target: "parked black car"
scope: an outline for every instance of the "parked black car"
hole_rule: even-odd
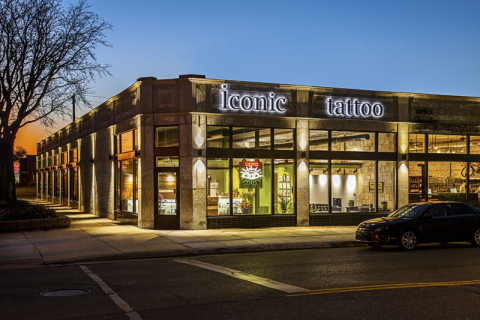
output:
[[[384,244],[389,244],[398,245],[401,249],[411,250],[415,248],[418,243],[436,242],[445,243],[456,241],[468,241],[475,246],[480,246],[480,209],[465,203],[440,201],[442,202],[413,203],[402,207],[392,213],[387,217],[378,218],[365,221],[359,224],[356,233],[356,240],[374,246],[380,246]]]

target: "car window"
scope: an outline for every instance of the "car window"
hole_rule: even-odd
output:
[[[411,218],[419,216],[430,206],[428,205],[421,205],[412,204],[401,207],[389,215],[390,217],[407,218]]]
[[[451,214],[452,216],[465,215],[473,214],[473,210],[468,206],[463,204],[456,203],[452,203],[451,205],[450,203],[450,208]]]
[[[442,204],[438,204],[440,205],[436,205],[432,206],[428,212],[428,214],[430,214],[435,218],[439,218],[447,216],[447,209],[446,205]]]

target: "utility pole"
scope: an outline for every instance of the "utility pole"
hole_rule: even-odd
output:
[[[73,94],[72,99],[72,109],[73,107],[72,118],[73,118],[72,121],[73,123],[75,120],[75,105],[76,101],[75,98],[75,94]]]

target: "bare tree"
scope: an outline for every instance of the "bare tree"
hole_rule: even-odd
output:
[[[90,107],[86,97],[89,89],[88,85],[96,76],[108,75],[108,65],[99,64],[94,53],[95,48],[99,45],[109,46],[105,32],[112,26],[90,10],[90,6],[83,0],[74,5],[64,6],[61,0],[0,0],[0,199],[16,200],[13,164],[13,148],[16,135],[19,129],[31,123],[39,121],[48,128],[53,125],[56,117],[70,115],[70,99],[74,94],[79,102]]]
[[[13,162],[15,163],[20,161],[20,159],[25,158],[27,154],[27,150],[21,146],[17,146],[16,145],[15,150],[13,153]]]

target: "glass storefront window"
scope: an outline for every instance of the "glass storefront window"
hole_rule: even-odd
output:
[[[385,206],[387,210],[392,211],[396,210],[396,194],[395,190],[396,182],[396,165],[395,161],[378,161],[378,202],[381,211]]]
[[[424,193],[424,188],[423,184],[425,183],[424,179],[425,175],[424,170],[425,172],[425,162],[421,162],[409,161],[408,165],[409,183],[409,203],[414,203],[422,201],[427,197]]]
[[[359,132],[337,131],[332,131],[332,142],[331,151],[342,151],[365,152],[375,152],[375,133],[369,132]]]
[[[70,162],[77,162],[78,160],[78,150],[76,147],[75,149],[71,149],[70,152]]]
[[[133,151],[137,149],[137,130],[133,130],[118,134],[116,137],[116,153],[123,153]]]
[[[76,167],[72,168],[72,176],[73,186],[71,194],[71,200],[76,201],[78,201],[78,169],[79,168]]]
[[[275,194],[274,198],[275,208],[275,214],[293,214],[295,206],[295,183],[294,160],[290,159],[274,159],[274,178]]]
[[[68,169],[63,169],[62,172],[62,199],[67,199],[68,197]]]
[[[329,184],[328,173],[328,160],[310,160],[309,171],[309,193],[310,197],[309,204],[309,208],[310,213],[328,212],[328,188]]]
[[[274,129],[274,149],[277,150],[294,150],[294,130],[292,129]]]
[[[229,148],[230,146],[230,132],[229,127],[209,126],[207,126],[207,148]]]
[[[375,211],[375,205],[376,201],[375,197],[376,193],[375,188],[380,188],[381,184],[375,185],[375,161],[337,160],[332,160],[332,167],[331,177],[332,185],[332,212],[344,212]]]
[[[179,130],[178,126],[175,126],[171,127],[158,127],[156,128],[155,139],[155,147],[179,147]]]
[[[117,173],[117,178],[119,183],[117,185],[117,209],[128,212],[136,213],[138,205],[137,201],[138,197],[137,195],[138,185],[138,174],[135,173],[138,169],[138,160],[132,159],[118,162]]]
[[[466,154],[466,136],[462,135],[436,135],[430,134],[432,135],[428,135],[428,141],[429,145],[428,150],[429,153],[437,153]]]
[[[179,157],[177,156],[158,156],[160,157],[156,157],[156,166],[159,167],[179,167]]]
[[[309,133],[309,150],[316,151],[328,151],[328,131],[324,130],[310,130]]]
[[[458,162],[428,162],[428,195],[429,201],[459,201],[466,202],[466,177],[464,176],[466,173],[466,163]]]
[[[270,159],[247,159],[233,158],[232,178],[233,184],[232,183],[233,214],[269,214],[272,212],[271,207],[271,191],[272,167]]]
[[[409,134],[409,153],[425,153],[425,134]]]
[[[480,136],[470,136],[470,154],[480,154]]]
[[[378,151],[381,152],[396,152],[397,141],[396,137],[397,137],[396,133],[378,133]]]
[[[271,128],[264,129],[260,128],[234,127],[232,134],[233,144],[233,148],[238,149],[258,149],[271,150]]]
[[[61,170],[56,170],[55,173],[55,196],[56,198],[60,198],[60,194],[61,176]],[[57,158],[58,160],[58,156],[57,154]]]
[[[230,204],[229,183],[230,179],[229,172],[229,159],[207,159],[207,216],[226,215],[230,215]],[[237,214],[238,212],[238,205],[241,201],[241,197],[233,198],[233,202],[236,204]]]

